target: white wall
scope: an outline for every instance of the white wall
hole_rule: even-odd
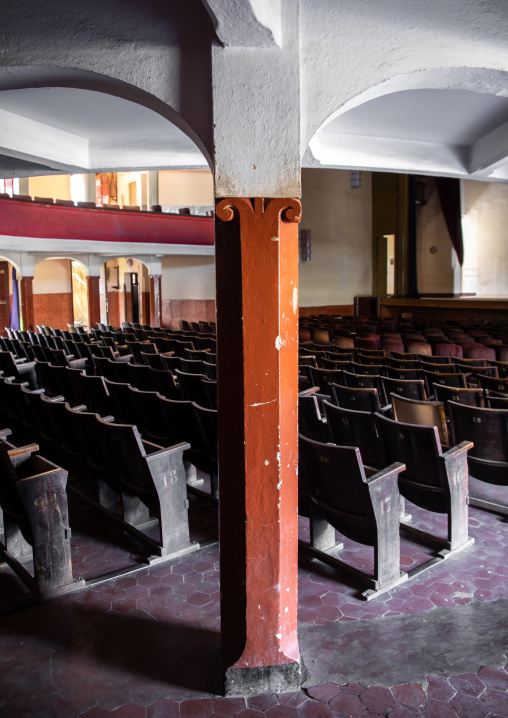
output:
[[[302,203],[303,213],[300,228],[312,230],[312,261],[299,264],[299,306],[314,306],[352,304],[354,295],[371,294],[372,284],[372,205],[371,174],[367,172],[361,174],[362,182],[360,189],[351,190],[349,185],[350,175],[348,171],[321,169],[303,169],[302,174]]]
[[[199,206],[214,206],[214,196],[213,179],[211,171],[207,170],[169,170],[159,172],[159,204],[166,206],[178,206],[182,207]]]
[[[472,292],[480,296],[492,295],[499,296],[508,296],[508,185],[466,180],[461,182],[462,194],[462,221],[464,241],[463,292]]]
[[[215,270],[214,257],[204,256],[177,255],[162,257],[162,298],[167,299],[215,299]]]

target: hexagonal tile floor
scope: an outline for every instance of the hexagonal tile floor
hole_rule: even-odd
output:
[[[469,524],[474,546],[371,602],[363,601],[351,581],[316,560],[302,560],[299,571],[299,626],[301,650],[307,673],[301,692],[240,698],[219,697],[219,585],[218,546],[207,546],[196,553],[94,584],[74,595],[18,609],[11,599],[19,588],[9,569],[0,569],[0,692],[0,715],[9,718],[203,718],[214,716],[251,718],[333,718],[388,715],[392,718],[495,718],[508,715],[508,686],[506,610],[508,606],[508,524],[502,516],[471,508]],[[73,550],[77,571],[97,574],[98,568],[115,569],[138,563],[140,552],[121,535],[106,535],[96,523],[94,530],[75,535]],[[404,537],[401,549],[401,568],[406,571],[429,558],[430,551]],[[342,558],[366,570],[372,569],[373,552],[346,540]],[[438,534],[445,528],[442,518],[412,509],[414,523]],[[199,507],[193,518],[198,534],[206,536],[215,509]],[[308,539],[308,523],[300,518],[300,537]]]

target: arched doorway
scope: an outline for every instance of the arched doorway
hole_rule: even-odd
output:
[[[0,334],[7,335],[6,328],[20,329],[22,324],[21,316],[20,275],[19,267],[5,256],[0,256]]]
[[[38,262],[34,268],[33,296],[34,308],[34,324],[39,325],[48,325],[54,328],[67,329],[69,324],[78,324],[87,328],[88,322],[88,288],[87,283],[88,269],[82,262],[68,257],[49,257]]]
[[[140,260],[132,257],[117,257],[107,260],[100,268],[100,310],[101,321],[119,327],[122,322],[137,322],[143,324],[150,324],[150,274],[148,266]]]

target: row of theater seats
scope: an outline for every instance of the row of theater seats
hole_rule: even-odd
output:
[[[392,496],[399,496],[393,488],[394,480],[401,488],[404,481],[408,481],[407,475],[403,474],[397,482],[397,476],[403,471],[401,467],[385,469],[386,463],[394,460],[387,458],[386,453],[378,458],[379,472],[375,468],[365,469],[361,464],[358,451],[354,447],[354,454],[357,468],[363,488],[357,483],[354,488],[345,492],[353,497],[350,502],[354,509],[349,512],[353,523],[361,518],[364,527],[356,532],[347,524],[337,522],[337,513],[342,516],[348,512],[339,507],[335,513],[324,499],[325,494],[320,494],[321,489],[316,488],[319,484],[316,473],[307,470],[303,472],[307,478],[307,482],[304,486],[300,485],[300,494],[303,498],[306,492],[309,499],[307,504],[313,527],[313,534],[312,550],[320,551],[324,548],[330,548],[331,536],[330,526],[337,528],[347,536],[375,546],[378,559],[374,582],[367,578],[369,589],[366,597],[370,597],[382,590],[387,590],[395,585],[407,575],[402,576],[398,570],[394,576],[397,552],[396,548],[398,539],[400,510],[397,514],[397,522],[393,518],[393,511],[387,512],[381,523],[377,514],[378,510],[371,505],[363,504],[361,508],[357,500],[360,494],[365,495],[365,484],[368,484],[369,490],[376,488],[381,505],[386,507],[398,503]],[[165,397],[153,391],[145,391],[134,388],[129,383],[104,380],[99,376],[94,376],[93,380],[100,380],[102,387],[106,389],[110,402],[114,401],[113,415],[126,411],[126,419],[135,419],[143,437],[153,438],[164,443],[174,441],[179,438],[191,444],[184,456],[188,468],[194,466],[212,475],[212,491],[217,494],[218,487],[217,464],[217,417],[215,411],[201,408],[194,403],[179,399]],[[444,488],[443,469],[437,470],[435,466],[425,470],[430,477],[434,476],[434,483],[429,492],[434,496],[433,500],[428,499],[427,507],[449,514],[450,532],[442,558],[470,544],[467,535],[467,514],[464,522],[465,497],[462,501],[462,493],[452,501],[453,506],[449,506],[450,487]],[[419,440],[421,446],[425,445],[430,453],[439,455],[446,467],[453,465],[456,477],[463,472],[464,456],[470,444],[450,450],[443,456],[441,448],[436,444],[439,449],[432,449],[432,441],[437,440],[436,430],[430,427],[433,439]],[[22,391],[27,401],[37,401],[44,406],[44,412],[50,405],[54,405],[50,411],[59,412],[63,417],[62,407],[67,412],[71,412],[71,407],[58,400],[36,397],[25,386]],[[301,412],[310,399],[314,402],[315,426],[322,426],[321,413],[316,411],[321,405],[326,410],[325,397],[312,393],[307,397],[300,397]],[[72,446],[76,450],[73,441],[57,435],[53,439],[53,450],[57,446]],[[325,438],[322,433],[308,439],[319,445],[318,450],[322,452]],[[38,429],[40,438],[46,425],[60,422],[46,417]],[[369,415],[371,423],[377,427],[373,412],[359,412],[354,410],[350,413],[358,416],[363,413]],[[339,462],[341,481],[344,468],[352,462],[342,457]],[[81,407],[82,411],[77,411],[75,406],[74,413],[92,416],[96,422],[100,421],[95,415]],[[411,487],[407,497],[416,503],[415,485]],[[175,427],[184,427],[185,438],[175,434]],[[86,377],[80,371],[67,368],[65,372]],[[391,481],[378,480],[385,475],[391,474]],[[111,403],[102,409],[105,414],[111,410]],[[326,464],[326,456],[321,452],[320,462]],[[301,511],[305,511],[305,499],[301,498]],[[439,502],[436,493],[436,480],[439,484]],[[12,398],[5,402],[7,406],[12,406]],[[386,488],[389,482],[392,487],[387,495]],[[169,373],[173,378],[176,373],[176,368],[174,372],[169,369]],[[301,420],[301,430],[306,434],[304,424]],[[463,487],[465,482],[461,480],[457,485]],[[407,463],[405,459],[400,458],[396,461]],[[40,409],[32,408],[32,413],[40,411]],[[166,427],[162,430],[165,436],[161,436],[161,427]],[[344,450],[343,446],[336,446],[337,449]],[[358,435],[367,435],[363,430]],[[305,441],[301,441],[301,446],[305,447]],[[392,518],[388,523],[388,512]],[[322,560],[328,560],[323,553]],[[115,362],[109,359],[110,364],[122,362]],[[370,463],[375,467],[374,458]],[[12,382],[4,382],[5,387]],[[174,378],[172,383],[167,386],[174,386]],[[345,417],[349,422],[352,417]],[[189,420],[186,426],[186,415]],[[200,460],[206,462],[199,465]],[[426,482],[415,481],[417,484]],[[65,455],[59,458],[65,460]],[[71,449],[70,456],[74,455]],[[196,431],[201,423],[201,428]],[[101,420],[107,420],[107,416]],[[347,443],[341,440],[341,444]],[[302,462],[306,460],[302,457]],[[335,539],[333,534],[333,544]]]
[[[103,342],[101,336],[80,334],[84,345],[94,347],[84,360],[85,367],[73,365],[65,347],[56,350],[54,342],[70,340],[62,332],[48,331],[36,336],[34,343],[22,342],[45,350],[45,355],[31,363],[15,353],[17,343],[30,337],[11,334],[11,345],[0,352],[0,421],[11,428],[12,450],[23,452],[21,445],[28,444],[50,460],[64,489],[59,494],[58,516],[68,517],[65,493],[68,472],[70,489],[146,544],[152,554],[165,556],[196,549],[189,540],[186,489],[197,490],[196,468],[210,474],[213,497],[218,495],[216,411],[205,409],[185,398],[170,369],[151,369],[147,364],[135,365],[133,354],[124,356]],[[64,530],[53,524],[54,518],[37,515],[29,517],[20,508],[16,495],[21,484],[16,475],[7,481],[5,471],[0,486],[0,497],[5,545],[0,548],[34,595],[55,595],[76,588],[70,563],[68,518]],[[55,558],[50,586],[36,570],[33,578],[23,567],[27,552],[33,551],[34,558],[49,547]],[[100,374],[102,354],[96,348],[105,349],[107,362],[130,370],[129,383],[109,381]],[[174,395],[170,400],[155,391],[152,378],[149,391],[136,388],[135,383],[142,383],[156,371],[160,384],[168,395],[170,386]],[[159,537],[154,539],[149,530],[156,519]],[[49,482],[41,490],[52,491],[51,472],[47,472]],[[62,557],[66,557],[67,573],[62,569]],[[62,551],[61,540],[66,541],[66,551]]]
[[[457,324],[438,326],[426,326],[425,323],[395,322],[388,320],[379,320],[363,321],[358,318],[338,318],[334,320],[300,323],[300,341],[321,344],[333,344],[344,349],[384,349],[388,355],[394,352],[412,352],[420,354],[451,356],[458,358],[481,358],[508,361],[508,325],[502,322],[487,324],[474,323],[461,326]]]

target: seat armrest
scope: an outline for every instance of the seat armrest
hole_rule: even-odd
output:
[[[395,462],[385,468],[380,470],[373,475],[367,478],[367,483],[370,484],[374,482],[382,481],[394,475],[397,475],[406,470],[406,465],[399,462]]]
[[[473,442],[468,441],[464,441],[459,444],[447,450],[442,456],[446,461],[462,454],[466,452],[474,446]]]
[[[39,451],[39,445],[34,443],[20,447],[18,447],[8,450],[8,454],[11,460]]]
[[[298,396],[307,396],[312,395],[316,393],[319,393],[321,387],[315,386],[308,389],[298,392]]]
[[[158,450],[150,453],[145,456],[147,463],[160,458],[171,455],[173,453],[179,453],[187,450],[191,448],[190,444],[186,442],[181,442],[170,447],[164,448],[158,447]],[[156,447],[157,445],[147,442],[143,441],[143,446],[146,447],[146,446],[150,447],[151,446]]]

